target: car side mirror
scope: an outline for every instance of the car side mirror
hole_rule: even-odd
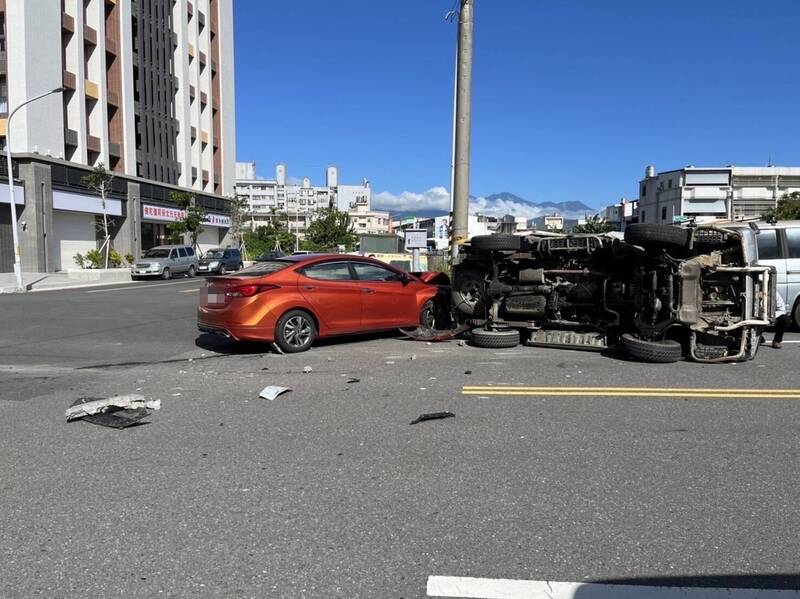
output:
[[[411,279],[407,273],[402,273],[401,277],[401,281],[404,286],[408,285]]]

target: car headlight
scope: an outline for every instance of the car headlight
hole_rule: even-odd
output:
[[[214,261],[209,263],[209,267],[212,268],[217,268],[219,265],[219,261]]]

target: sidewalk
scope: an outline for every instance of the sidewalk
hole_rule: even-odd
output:
[[[129,269],[119,268],[120,269],[97,270],[90,270],[50,273],[27,272],[23,273],[23,283],[28,291],[41,291],[88,287],[131,282]],[[13,272],[2,272],[0,276],[0,294],[17,292],[16,280]]]

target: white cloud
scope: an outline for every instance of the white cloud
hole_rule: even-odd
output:
[[[375,209],[393,212],[412,212],[420,210],[437,210],[450,211],[450,196],[448,190],[442,186],[438,186],[421,193],[408,191],[396,194],[386,191],[378,193],[373,196],[372,203]]]
[[[447,189],[441,185],[429,189],[423,193],[407,191],[397,194],[386,191],[374,194],[372,202],[375,209],[389,211],[390,213],[419,211],[424,210],[440,210],[446,212],[450,210],[450,195]],[[547,211],[528,204],[505,200],[488,200],[484,197],[474,198],[470,201],[470,214],[480,213],[484,215],[501,217],[507,214],[529,218],[533,218],[544,215]]]

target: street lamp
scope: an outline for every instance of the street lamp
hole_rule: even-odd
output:
[[[16,209],[14,194],[12,157],[11,150],[11,122],[14,115],[19,109],[35,101],[56,93],[60,93],[64,91],[65,87],[59,87],[50,91],[43,93],[28,100],[22,103],[12,110],[9,115],[6,124],[6,148],[8,175],[8,182],[12,232],[14,248],[14,271],[16,279],[18,292],[26,290],[23,285],[21,261]]]

